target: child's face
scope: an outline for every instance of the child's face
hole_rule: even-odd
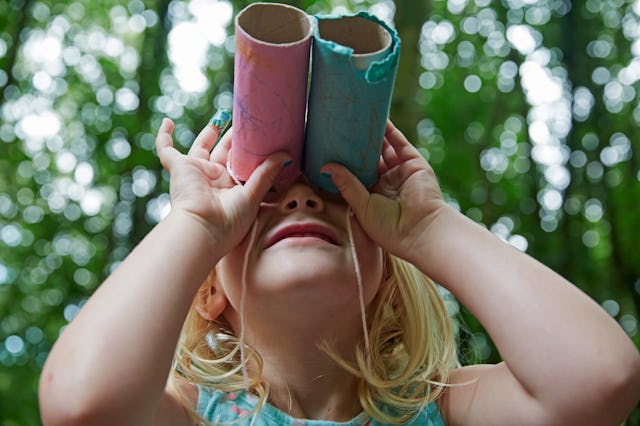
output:
[[[262,204],[257,219],[257,232],[255,241],[248,259],[246,300],[252,311],[261,307],[291,309],[301,305],[309,315],[308,309],[316,309],[328,315],[350,309],[358,313],[358,290],[347,225],[347,205],[341,198],[319,193],[301,178],[269,195]],[[381,282],[383,258],[382,250],[369,239],[354,216],[350,218],[363,281],[365,303],[368,305],[375,295]],[[250,239],[248,235],[242,243],[230,252],[218,265],[218,279],[233,309],[239,312],[242,281],[242,266]]]

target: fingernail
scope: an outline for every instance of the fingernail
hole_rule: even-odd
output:
[[[283,167],[287,167],[291,165],[293,162],[293,160],[288,160],[282,163],[282,165]]]
[[[232,118],[231,112],[227,109],[221,108],[216,111],[216,112],[209,121],[210,124],[223,130],[227,127],[230,122]]]

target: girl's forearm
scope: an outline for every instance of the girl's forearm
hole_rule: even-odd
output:
[[[632,399],[639,396],[637,390],[629,393],[629,379],[639,385],[639,363],[637,351],[620,327],[592,300],[566,280],[531,257],[515,249],[459,213],[448,207],[441,212],[431,228],[434,234],[424,239],[419,251],[422,255],[416,263],[420,269],[454,294],[479,320],[487,330],[511,372],[528,393],[538,400],[552,405],[574,397],[576,401],[602,398],[602,386],[626,386],[627,392],[615,397]]]
[[[66,328],[54,346],[44,367],[40,385],[42,418],[80,418],[104,411],[114,423],[119,413],[140,416],[140,424],[145,424],[144,417],[152,414],[161,397],[170,369],[173,353],[181,327],[195,293],[222,254],[217,253],[211,237],[197,219],[184,212],[172,212],[158,225],[147,236],[118,267],[87,302],[78,315]]]

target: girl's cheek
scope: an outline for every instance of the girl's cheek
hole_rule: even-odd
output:
[[[382,248],[377,245],[364,231],[356,220],[352,218],[352,222],[356,247],[356,255],[357,255],[364,286],[364,292],[365,304],[368,305],[373,300],[379,289],[383,274],[384,254]]]
[[[237,247],[230,252],[218,263],[217,268],[218,279],[223,290],[227,296],[230,304],[236,309],[240,296],[242,271],[242,258]]]

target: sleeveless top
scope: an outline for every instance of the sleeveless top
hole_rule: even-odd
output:
[[[369,426],[380,426],[384,424],[372,419],[364,411],[349,421],[343,422],[338,422],[322,420],[310,420],[294,418],[270,404],[266,402],[262,409],[253,415],[249,415],[258,402],[257,396],[243,392],[236,392],[228,393],[198,385],[199,392],[197,407],[197,412],[206,420],[214,424],[230,424],[242,426]],[[435,402],[431,402],[405,425],[416,426],[444,426],[444,421]]]

